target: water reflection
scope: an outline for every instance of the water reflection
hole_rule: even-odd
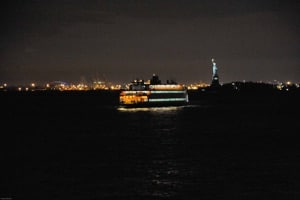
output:
[[[153,107],[133,108],[118,107],[117,112],[123,116],[124,122],[123,131],[135,137],[135,141],[129,146],[138,145],[135,151],[130,154],[135,158],[134,160],[138,161],[137,169],[143,169],[143,179],[139,180],[136,192],[143,197],[158,199],[172,198],[178,196],[182,187],[182,182],[180,168],[178,165],[177,155],[179,146],[178,131],[179,131],[177,126],[181,123],[179,119],[183,110],[190,105],[184,106]],[[131,140],[125,143],[130,144]]]
[[[160,112],[177,111],[182,109],[186,106],[170,106],[166,107],[146,107],[132,108],[118,107],[117,110],[123,112]]]
[[[162,197],[172,197],[176,196],[178,191],[181,187],[182,183],[180,182],[178,166],[176,161],[171,159],[161,160],[162,159],[158,160],[153,160],[148,169],[149,179],[149,189],[151,188],[150,192],[151,196]]]

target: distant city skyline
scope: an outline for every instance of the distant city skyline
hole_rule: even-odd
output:
[[[276,80],[281,82],[290,81],[300,83],[300,1],[289,0],[285,1],[274,0],[210,1],[182,0],[146,0],[142,1],[132,0],[106,0],[102,1],[62,0],[37,0],[25,1],[11,0],[1,8],[2,27],[1,31],[0,72],[0,82],[6,82],[12,84],[24,84],[32,82],[48,82],[55,81],[78,82],[82,80],[105,80],[117,83],[125,83],[137,78],[150,79],[153,73],[158,74],[162,81],[171,79],[181,83],[205,82],[210,84],[212,77],[212,66],[211,59],[214,58],[218,68],[218,73],[221,83],[236,81],[259,81],[268,82]]]

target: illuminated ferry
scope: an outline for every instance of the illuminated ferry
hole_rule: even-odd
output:
[[[184,86],[168,80],[166,84],[162,84],[157,75],[153,74],[152,79],[148,81],[140,80],[135,80],[130,83],[128,88],[120,91],[119,101],[121,106],[129,107],[133,107],[162,106],[171,106],[184,105],[188,103],[188,97],[187,88]]]

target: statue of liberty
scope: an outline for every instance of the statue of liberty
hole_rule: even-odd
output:
[[[212,57],[213,69],[213,77],[217,75],[217,71],[218,69],[216,65],[215,61]]]
[[[218,87],[220,86],[219,81],[219,77],[217,73],[218,69],[215,61],[212,57],[213,70],[212,81],[211,86],[214,87]]]

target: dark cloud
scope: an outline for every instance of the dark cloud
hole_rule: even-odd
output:
[[[2,11],[3,26],[5,26],[2,33],[6,33],[8,35],[21,33],[28,34],[36,32],[48,35],[54,34],[60,31],[63,27],[78,23],[112,23],[112,14],[104,10],[101,5],[95,6],[90,5],[92,4],[87,4],[82,1],[15,1],[15,3],[10,2]]]
[[[139,19],[145,18],[162,20],[166,19],[183,20],[200,17],[207,18],[213,18],[232,17],[263,12],[278,12],[285,17],[287,16],[296,17],[300,7],[299,1],[287,0],[288,1],[272,0],[229,0],[225,1],[203,0],[199,1],[195,0],[107,0],[95,0],[91,1],[77,0],[29,0],[25,1],[17,0],[11,0],[2,7],[2,24],[5,28],[1,31],[10,34],[22,32],[28,33],[38,31],[50,34],[55,33],[64,26],[71,25],[75,23],[94,23],[98,24],[105,23],[115,23],[118,17],[131,17]],[[295,18],[298,22],[297,26],[299,26],[299,21]]]
[[[107,1],[107,4],[105,4],[105,8],[116,14],[126,15],[139,18],[141,17],[158,18],[179,18],[181,19],[197,17],[218,17],[235,16],[269,11],[274,12],[274,11],[295,12],[299,11],[299,2],[295,0],[279,1],[281,0],[210,0],[142,0],[144,1],[136,0],[126,1],[118,0],[113,1]]]

